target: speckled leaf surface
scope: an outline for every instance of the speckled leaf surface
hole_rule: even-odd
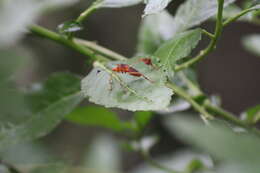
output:
[[[126,62],[112,62],[105,65],[104,67],[100,66],[96,66],[82,81],[81,87],[85,97],[88,97],[91,102],[102,105],[106,107],[115,107],[129,110],[133,111],[142,110],[159,110],[167,107],[170,102],[173,93],[170,89],[164,86],[165,77],[159,70],[147,65],[142,62],[139,62],[138,58],[134,58]],[[149,81],[142,77],[130,76],[132,75],[113,72],[110,70],[117,65],[122,63],[127,64],[134,68],[151,80]]]

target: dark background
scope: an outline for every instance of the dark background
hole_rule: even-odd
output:
[[[260,27],[249,23],[234,23],[225,28],[215,52],[210,54],[205,60],[198,65],[198,70],[199,82],[203,90],[208,94],[215,94],[221,96],[223,107],[237,115],[247,108],[260,103],[260,76],[260,57],[255,56],[244,50],[241,43],[241,39],[244,35],[260,32]],[[143,5],[119,9],[103,9],[90,16],[88,20],[84,23],[85,30],[77,35],[90,40],[95,41],[99,44],[129,57],[135,53],[135,46],[137,42],[137,33],[142,13]],[[89,68],[86,64],[86,58],[78,53],[49,41],[30,35],[28,35],[23,42],[26,47],[33,50],[34,54],[34,58],[33,62],[34,70],[30,70],[26,77],[25,84],[32,82],[40,81],[46,78],[50,73],[58,71],[69,71],[77,73],[83,76],[87,74]],[[88,128],[66,122],[64,122],[51,134],[42,140],[48,145],[51,146],[51,150],[61,157],[70,160],[75,163],[79,162],[82,152],[95,136],[100,133],[107,133],[103,129],[95,128]],[[46,15],[39,20],[39,24],[47,27],[51,29],[55,29],[57,25],[71,19],[75,19],[88,4],[82,2],[71,7]],[[162,136],[160,144],[154,149],[154,153],[158,155],[170,151],[176,151],[176,147],[184,147],[181,143],[173,137],[169,135],[160,122],[160,118],[158,115],[150,126],[151,132],[158,130]],[[138,155],[124,152],[125,157],[124,168],[128,170],[132,168],[136,164],[142,162]],[[202,25],[211,31],[214,27],[214,22],[208,22]],[[173,12],[181,1],[171,4],[169,10]],[[125,117],[126,112],[121,112],[120,116]]]

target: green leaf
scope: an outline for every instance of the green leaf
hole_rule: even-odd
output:
[[[140,111],[155,110],[162,109],[168,106],[171,99],[172,91],[164,85],[165,77],[160,71],[153,68],[141,62],[139,58],[135,58],[128,61],[119,62],[121,61],[111,62],[105,65],[98,63],[95,64],[96,67],[82,80],[82,86],[81,86],[84,96],[89,98],[89,101],[102,105],[109,108],[114,107],[135,111],[139,110]],[[149,79],[146,79],[142,76],[139,77],[130,75],[127,73],[122,74],[122,73],[113,72],[110,70],[119,64],[128,64]]]
[[[28,61],[28,58],[26,58],[26,52],[21,50],[17,50],[11,49],[13,50],[9,50],[1,49],[0,47],[0,56],[2,60],[1,59],[0,67],[1,71],[0,72],[0,82],[3,82],[10,79],[15,73],[17,71],[21,68],[25,66],[27,61]]]
[[[144,15],[146,15],[158,13],[164,10],[172,0],[146,0],[147,2],[146,1],[146,6],[144,10]]]
[[[93,126],[98,126],[114,130],[115,131],[121,131],[129,129],[131,129],[131,124],[126,122],[122,122],[117,116],[117,114],[105,108],[96,106],[89,106],[85,107],[80,107],[76,109],[68,115],[67,116],[67,120],[71,121],[69,122],[77,123],[82,125]]]
[[[185,32],[181,33],[177,35],[172,39],[166,42],[156,51],[154,55],[160,59],[160,63],[164,72],[166,72],[167,76],[171,77],[172,79],[174,72],[174,68],[176,64],[176,61],[187,56],[191,53],[192,49],[194,49],[200,40],[201,38],[201,29],[194,29],[196,30],[192,30]]]
[[[135,5],[142,2],[142,0],[100,0],[101,4],[100,7],[105,8],[118,8],[130,6]]]
[[[51,75],[48,79],[41,84],[34,84],[31,91],[27,93],[27,102],[29,105],[33,113],[36,113],[44,109],[54,103],[66,97],[70,97],[75,94],[78,94],[80,91],[80,78],[77,76],[67,72],[58,72],[60,73],[55,73]]]
[[[18,125],[9,124],[2,127],[0,131],[0,151],[4,150],[8,146],[18,143],[35,139],[43,136],[47,134],[61,122],[65,115],[69,113],[81,102],[83,98],[79,88],[80,84],[80,79],[69,74],[55,74],[48,79],[42,86],[38,85],[33,92],[29,93],[27,97],[27,102],[31,110],[30,118],[23,122]]]
[[[22,172],[35,173],[67,173],[68,171],[65,172],[64,169],[69,167],[68,163],[65,164],[64,161],[63,161],[52,153],[50,151],[48,147],[46,147],[37,141],[38,142],[26,143],[20,143],[16,145],[9,147],[2,153],[1,154],[1,159],[7,163],[12,163],[10,164],[15,165],[16,168]]]
[[[0,7],[0,23],[1,27],[0,38],[0,45],[3,46],[7,46],[14,43],[18,40],[25,34],[26,28],[29,25],[35,22],[37,19],[45,10],[50,8],[61,7],[73,4],[74,3],[78,1],[76,0],[48,0],[43,1],[31,0],[6,0],[1,2]]]
[[[153,54],[161,44],[162,42],[171,38],[172,36],[171,31],[171,27],[173,24],[173,18],[167,11],[163,11],[163,12],[153,15],[146,16],[141,22],[140,29],[139,28],[138,38],[137,53],[141,55]]]
[[[174,24],[175,25],[171,26],[172,30],[172,36],[176,34],[177,33],[182,32],[190,28],[200,24],[208,19],[213,16],[217,14],[217,10],[218,4],[217,6],[218,1],[216,0],[187,0],[186,2],[181,5],[178,9],[174,18]],[[225,4],[224,5],[226,6],[234,2],[236,0],[225,0]]]
[[[0,120],[0,127],[2,123],[3,124],[6,124],[11,123],[16,124],[25,121],[28,117],[27,113],[29,115],[30,111],[25,103],[25,101],[24,94],[16,89],[15,86],[13,79],[15,79],[17,73],[22,69],[19,68],[24,68],[26,63],[28,60],[26,54],[26,52],[20,50],[14,49],[11,50],[13,51],[1,50],[0,51],[0,56],[2,59],[0,65]]]
[[[214,156],[225,161],[231,161],[239,163],[248,164],[259,164],[260,159],[256,153],[260,153],[259,152],[260,139],[254,135],[249,133],[236,133],[222,123],[218,122],[218,123],[211,122],[210,126],[206,126],[197,120],[190,118],[184,118],[182,117],[166,119],[165,123],[170,128],[171,132],[178,136],[185,141],[196,146],[205,151],[207,151]]]
[[[20,142],[33,140],[40,137],[44,136],[47,134],[54,128],[59,124],[64,117],[65,114],[67,114],[75,108],[82,100],[81,94],[79,93],[73,95],[66,97],[65,97],[49,106],[44,109],[36,114],[30,119],[22,124],[21,124],[17,126],[10,126],[2,127],[1,131],[0,132],[0,150],[4,150],[6,146],[13,145]]]
[[[20,143],[16,145],[8,147],[2,154],[1,152],[1,158],[8,163],[11,163],[16,165],[31,166],[35,166],[41,164],[46,164],[54,161],[55,159],[53,155],[51,155],[50,151],[46,149],[43,145],[37,142],[38,143]]]
[[[243,113],[243,117],[245,118],[243,118],[246,122],[254,124],[258,122],[260,119],[260,105],[259,105],[252,107],[248,109],[247,109],[245,113]]]
[[[83,26],[79,23],[75,21],[67,21],[63,23],[58,26],[58,32],[63,35],[66,35],[77,32],[83,29]]]
[[[141,131],[146,125],[147,125],[153,116],[153,113],[151,112],[135,112],[134,115],[135,123],[136,121],[137,125]]]
[[[243,38],[242,42],[246,50],[247,50],[255,55],[260,56],[260,35],[258,34],[252,34],[254,35],[250,35]]]
[[[193,161],[192,159],[186,168],[186,171],[185,172],[191,173],[199,171],[203,169],[204,167],[203,163],[201,163],[203,162],[197,159],[193,159]]]

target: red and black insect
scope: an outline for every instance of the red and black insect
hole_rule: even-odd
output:
[[[111,70],[119,73],[128,73],[130,75],[138,77],[142,77],[144,78],[152,83],[154,82],[148,78],[141,73],[139,71],[132,67],[126,64],[117,64],[117,66]]]
[[[153,67],[154,69],[158,69],[158,67],[156,67],[153,63],[151,58],[140,58],[139,61],[144,63],[149,66]]]

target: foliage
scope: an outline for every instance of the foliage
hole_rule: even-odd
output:
[[[189,143],[194,145],[208,152],[214,156],[221,160],[220,170],[215,172],[245,172],[246,170],[249,172],[257,172],[259,169],[258,161],[259,163],[259,158],[256,154],[259,150],[259,145],[260,141],[258,137],[255,136],[255,134],[248,134],[248,132],[243,132],[239,134],[235,132],[235,128],[231,129],[223,124],[222,122],[214,122],[209,126],[204,126],[199,122],[191,118],[182,118],[172,118],[172,120],[167,120],[166,122],[172,132],[176,134],[181,138]],[[227,164],[233,165],[231,166]]]
[[[74,111],[67,115],[67,120],[71,121],[71,122],[80,124],[85,125],[98,126],[108,128],[118,132],[131,129],[132,128],[132,124],[129,122],[122,122],[122,121],[118,119],[117,114],[107,109],[101,107],[93,106],[90,106],[86,107],[80,107],[74,110]]]
[[[50,159],[52,154],[42,154],[46,151],[34,143],[35,140],[47,135],[65,119],[69,122],[79,124],[83,126],[96,126],[105,128],[126,136],[125,146],[132,151],[140,153],[151,165],[158,169],[153,172],[190,173],[198,171],[202,172],[255,173],[259,172],[259,131],[256,126],[260,119],[260,105],[255,106],[244,111],[240,118],[224,110],[215,96],[209,96],[201,90],[196,77],[196,69],[195,65],[215,50],[223,30],[229,24],[236,21],[241,21],[253,24],[259,24],[259,0],[247,0],[239,7],[234,0],[187,0],[178,7],[174,16],[166,9],[170,3],[174,4],[176,0],[93,0],[87,8],[74,20],[65,21],[57,27],[58,33],[34,24],[39,16],[58,7],[76,4],[77,0],[45,0],[41,1],[31,0],[1,0],[0,5],[0,55],[2,59],[0,66],[0,166],[0,172],[19,172],[26,167],[16,168],[22,161],[15,157],[16,152],[26,160],[29,164],[35,161],[30,167],[30,172],[68,172],[74,168],[61,159]],[[29,32],[48,39],[68,47],[90,58],[94,61],[92,70],[83,78],[69,72],[52,74],[45,81],[26,87],[17,84],[17,76],[30,60],[24,58],[31,55],[23,48],[19,48],[18,41]],[[89,16],[103,8],[118,8],[132,6],[140,3],[145,5],[138,35],[137,51],[132,58],[128,58],[92,42],[75,38],[75,33],[85,29],[83,22],[87,20]],[[169,132],[175,135],[192,146],[201,150],[196,152],[192,151],[178,153],[172,158],[153,160],[149,153],[160,137],[154,134],[146,135],[146,129],[154,116],[160,116]],[[82,167],[78,172],[88,172],[93,169],[97,172],[121,172],[118,146],[111,137],[101,137],[96,140],[90,148],[89,156],[83,160]],[[242,42],[245,48],[257,56],[260,56],[260,34],[253,34],[243,38]],[[213,34],[199,26],[210,19],[214,21],[216,26]],[[130,119],[123,120],[116,109],[111,110],[107,108],[118,108],[134,112]],[[204,37],[208,37],[209,43],[207,47],[198,51],[197,45]],[[146,165],[132,172],[152,172]],[[89,104],[78,106],[84,99],[104,107]],[[206,126],[194,117],[201,117]],[[208,152],[210,156],[203,154],[199,151]],[[44,162],[45,166],[38,166]]]
[[[166,72],[168,77],[173,78],[174,74],[173,75],[175,65],[178,60],[188,56],[189,55],[190,55],[192,49],[194,49],[200,40],[201,38],[201,32],[202,31],[199,29],[188,31],[182,33],[170,40],[166,42],[153,54],[160,59],[161,66],[163,71]]]

